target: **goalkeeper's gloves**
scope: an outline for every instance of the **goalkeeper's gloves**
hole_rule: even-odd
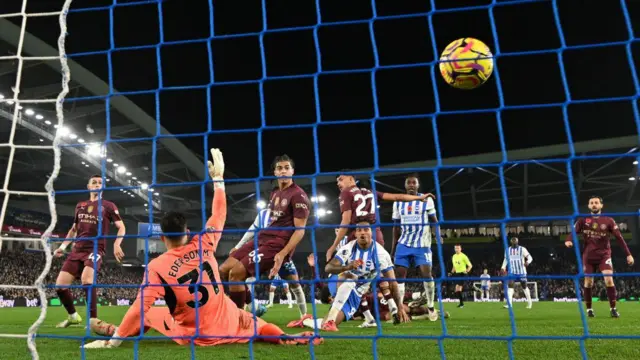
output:
[[[220,188],[224,189],[224,183],[222,182],[223,178],[224,170],[225,165],[222,153],[218,148],[212,148],[210,152],[213,162],[208,160],[208,171],[211,178],[214,182],[214,189]]]

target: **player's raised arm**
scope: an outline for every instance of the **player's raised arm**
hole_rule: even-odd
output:
[[[624,251],[626,256],[627,256],[627,262],[630,266],[634,264],[634,259],[620,231],[618,226],[615,221],[616,220],[611,219],[610,230],[616,239],[619,245],[623,250]]]
[[[341,191],[339,198],[340,207],[341,213],[341,223],[333,243],[326,253],[326,261],[329,262],[332,258],[340,242],[347,234],[349,230],[348,226],[351,224],[352,212],[353,195],[348,188]]]
[[[209,244],[213,246],[214,252],[221,237],[226,220],[227,210],[225,187],[223,180],[224,169],[225,167],[223,156],[220,150],[216,148],[211,149],[211,154],[213,162],[209,161],[208,164],[208,171],[211,178],[214,182],[214,194],[212,202],[212,208],[211,215],[206,224],[207,232],[205,235]]]
[[[429,193],[420,195],[413,195],[397,193],[393,193],[377,192],[378,198],[387,201],[402,201],[406,202],[411,201],[422,201],[428,198],[436,199],[434,195]]]
[[[583,228],[584,224],[584,218],[579,218],[574,225],[575,234],[579,236]],[[573,245],[573,239],[572,232],[569,232],[569,233],[566,238],[565,242],[565,246],[568,247],[572,247]]]

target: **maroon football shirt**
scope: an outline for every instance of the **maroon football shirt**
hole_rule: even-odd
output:
[[[310,203],[305,191],[294,183],[283,190],[277,189],[271,193],[269,205],[270,215],[269,224],[268,228],[260,231],[258,237],[258,241],[271,240],[274,238],[281,239],[284,245],[288,242],[295,230],[293,229],[288,230],[270,229],[274,227],[294,227],[294,218],[303,219],[308,218],[310,210]]]
[[[574,225],[576,234],[582,237],[585,242],[585,247],[583,255],[585,259],[590,259],[611,258],[611,253],[610,238],[612,234],[617,240],[620,247],[624,250],[626,255],[631,255],[630,251],[614,219],[604,216],[579,218]],[[567,241],[572,241],[572,233],[568,233]]]
[[[108,234],[109,225],[113,222],[122,220],[115,204],[106,200],[101,200],[102,209],[98,210],[98,200],[94,201],[84,201],[80,202],[76,205],[74,222],[77,233],[76,238],[86,238],[99,236],[103,236]],[[94,246],[93,240],[80,240],[75,242],[73,252],[93,252]],[[98,240],[98,248],[99,252],[104,253],[106,246],[106,239],[103,238]],[[102,231],[98,234],[98,223],[99,215],[102,219]]]
[[[374,195],[369,189],[354,186],[343,189],[341,192],[339,198],[341,214],[348,210],[351,210],[351,220],[350,225],[356,225],[358,221],[366,219],[370,223],[372,224],[376,222],[377,201],[374,200]],[[384,193],[380,192],[376,192],[376,196],[377,200],[381,200]]]

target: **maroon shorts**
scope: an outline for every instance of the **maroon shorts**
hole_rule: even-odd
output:
[[[378,226],[376,229],[376,233],[375,238],[376,242],[383,246],[384,246],[384,239],[383,234],[380,228]],[[356,230],[353,230],[349,236],[348,242],[356,239],[356,235],[355,237]]]
[[[104,252],[100,252],[96,259],[96,268],[94,268],[94,261],[94,257],[92,252],[78,252],[72,251],[67,257],[62,267],[61,271],[67,272],[73,275],[76,279],[80,279],[83,271],[84,267],[88,267],[93,268],[97,271],[99,271],[101,265]]]
[[[273,266],[274,264],[274,258],[278,253],[284,249],[284,245],[281,239],[272,239],[257,243],[258,244],[257,256],[255,252],[255,245],[253,241],[247,243],[231,254],[232,257],[240,261],[244,266],[248,274],[253,277],[259,278],[259,275],[267,275]],[[289,255],[287,255],[283,261],[283,265],[289,261]],[[259,270],[259,274],[256,276],[256,261],[258,264]]]
[[[596,267],[601,272],[605,270],[613,270],[611,258],[609,256],[605,257],[591,257],[583,256],[583,272],[586,274],[591,274],[595,273]]]

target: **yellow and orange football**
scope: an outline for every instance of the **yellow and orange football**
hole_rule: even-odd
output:
[[[443,79],[450,85],[456,88],[468,90],[476,88],[485,83],[490,77],[493,71],[494,63],[493,56],[489,47],[481,41],[473,38],[461,38],[450,43],[441,54],[439,67]]]

